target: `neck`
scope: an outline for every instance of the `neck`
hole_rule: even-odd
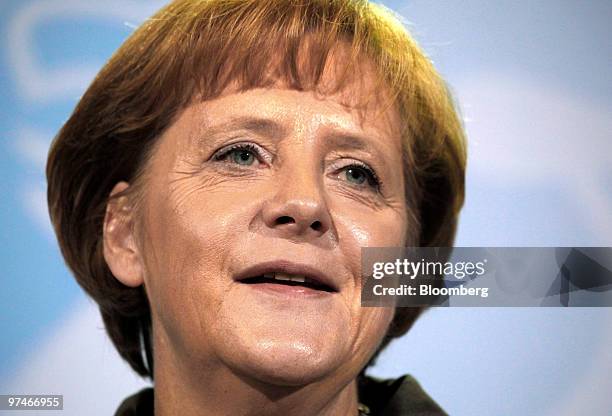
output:
[[[255,378],[237,374],[220,363],[202,363],[198,364],[182,362],[159,346],[155,351],[155,416],[186,415],[236,415],[253,416],[258,415],[281,416],[354,416],[358,414],[358,396],[356,379],[346,374],[333,376],[301,386],[285,386],[264,382]]]

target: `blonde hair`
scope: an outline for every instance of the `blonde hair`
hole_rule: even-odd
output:
[[[138,178],[156,140],[182,110],[194,100],[206,100],[216,97],[233,81],[243,90],[269,86],[281,80],[290,89],[313,90],[318,87],[332,50],[342,43],[350,46],[336,88],[340,88],[349,80],[365,57],[375,70],[377,84],[386,91],[401,115],[407,202],[414,222],[411,231],[416,236],[413,244],[423,246],[452,246],[459,212],[463,203],[466,153],[463,129],[447,87],[431,63],[393,13],[382,6],[359,0],[177,0],[159,11],[130,36],[99,73],[53,142],[47,164],[49,210],[63,255],[80,285],[98,303],[108,333],[120,354],[141,375],[153,376],[150,331],[150,308],[143,289],[123,286],[112,275],[102,255],[102,224],[110,190],[120,180],[132,182]],[[420,313],[420,308],[399,308],[379,351],[393,338],[405,333]],[[308,59],[299,59],[304,52]]]

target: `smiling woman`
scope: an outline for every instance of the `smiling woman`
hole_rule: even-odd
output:
[[[273,415],[444,414],[408,375],[393,382],[367,378],[364,371],[390,340],[406,332],[422,310],[413,308],[361,308],[361,247],[451,246],[462,201],[465,152],[463,131],[443,82],[401,25],[384,8],[362,1],[174,1],[136,31],[98,75],[53,143],[47,167],[50,212],[64,257],[83,288],[98,302],[108,333],[122,356],[140,374],[155,380],[155,386],[126,400],[116,414]]]

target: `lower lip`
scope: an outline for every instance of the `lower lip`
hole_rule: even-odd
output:
[[[282,284],[268,283],[256,283],[252,284],[243,284],[250,287],[255,290],[279,296],[305,298],[318,298],[333,296],[333,292],[322,291],[302,286],[295,286]]]

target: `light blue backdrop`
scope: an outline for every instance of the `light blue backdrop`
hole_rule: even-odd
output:
[[[463,113],[470,141],[467,197],[456,245],[493,246],[562,246],[597,245],[612,246],[612,32],[612,3],[608,1],[414,1],[383,2],[403,16],[407,25],[452,86]],[[49,143],[96,72],[131,31],[163,3],[148,1],[5,0],[0,3],[0,105],[1,111],[0,174],[0,256],[2,287],[0,291],[0,393],[64,393],[65,414],[111,415],[120,399],[143,384],[120,361],[107,340],[93,303],[86,299],[63,265],[48,221],[45,196],[44,166]],[[452,415],[612,415],[612,310],[606,309],[465,309],[435,309],[425,315],[405,338],[392,344],[372,373],[381,376],[396,376],[410,371]]]

